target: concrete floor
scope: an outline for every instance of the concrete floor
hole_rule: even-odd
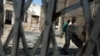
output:
[[[25,35],[27,44],[29,48],[33,48],[34,46],[34,45],[39,37],[41,33],[37,30],[33,31],[25,31]],[[57,42],[57,47],[58,47],[62,48],[65,42],[65,39],[63,35],[63,38],[60,38],[59,33],[59,31],[55,31],[56,35],[55,37]],[[5,29],[4,28],[4,33],[2,37],[2,43],[4,43],[10,31],[11,30]],[[72,41],[70,41],[71,45],[70,43],[70,48],[74,48],[75,49],[76,48],[77,50],[77,48]],[[9,45],[10,46],[12,46],[12,40]],[[20,44],[20,48],[22,48],[21,42]]]

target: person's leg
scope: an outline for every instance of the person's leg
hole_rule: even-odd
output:
[[[63,48],[66,53],[67,55],[68,53],[68,49],[70,45],[70,37],[68,37],[65,33],[65,43],[63,47]]]
[[[74,32],[72,35],[72,39],[71,37],[72,41],[72,43],[73,41],[75,45],[79,48],[81,48],[83,44],[83,42],[78,38],[78,34],[77,36]]]

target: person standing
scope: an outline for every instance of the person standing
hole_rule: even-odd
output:
[[[63,47],[65,53],[67,54],[69,53],[65,50],[67,50],[69,46],[69,39],[67,39],[67,27],[70,25],[71,21],[69,20],[67,20],[67,22],[65,26],[63,26],[63,31],[65,34],[65,43]]]
[[[70,42],[71,38],[73,43],[74,41],[74,44],[79,48],[82,46],[83,42],[79,40],[81,39],[78,39],[78,33],[77,35],[78,31],[78,27],[76,25],[76,17],[73,17],[71,22],[73,22],[67,26],[65,36],[65,45],[63,46],[63,50],[64,49],[66,53],[68,53],[68,49],[70,45]]]

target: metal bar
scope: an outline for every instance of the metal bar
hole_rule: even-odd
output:
[[[14,5],[15,15],[16,17],[15,16],[14,35],[13,36],[14,36],[14,39],[13,39],[13,47],[12,47],[12,53],[11,53],[11,56],[18,56],[18,46],[19,46],[19,38],[20,36],[19,35],[21,35],[19,34],[21,32],[19,31],[19,23],[21,23],[19,22],[21,17],[20,17],[21,16],[21,9],[22,9],[22,5],[23,5],[22,2],[24,2],[22,0],[13,1],[13,3],[17,3]],[[16,6],[17,6],[17,7]],[[16,7],[16,8],[15,7]]]
[[[13,7],[16,15],[17,9],[16,10],[17,7],[17,1],[16,0],[12,0],[13,4]]]
[[[0,56],[6,56],[5,52],[4,52],[1,40],[1,37],[3,34],[4,22],[4,7],[3,0],[0,0]]]
[[[50,44],[50,39],[51,37],[50,32],[51,32],[50,30],[49,35],[47,42],[46,51],[46,55],[48,56],[49,54],[49,50],[50,46],[49,48]]]
[[[3,0],[0,0],[0,39],[3,34],[4,24],[4,7]]]
[[[24,10],[24,14],[25,12],[28,8],[32,1],[33,0],[29,0],[25,3]]]
[[[0,42],[0,56],[6,56],[5,51],[4,53],[3,47],[1,41]]]
[[[45,13],[46,12],[47,12],[48,5],[48,1],[46,0],[42,0],[43,5]],[[46,13],[45,14],[46,16]]]
[[[40,36],[34,45],[33,50],[32,48],[31,56],[34,56],[36,52],[37,49],[42,42],[43,34],[44,30],[43,30]]]
[[[80,50],[75,56],[82,56],[84,54],[87,44],[87,42]]]
[[[93,28],[91,27],[92,21],[92,15],[90,9],[90,5],[88,1],[89,0],[81,0],[83,11],[86,19],[86,23],[87,27],[86,25],[87,29],[87,38],[88,38],[90,34],[90,30]],[[77,55],[78,56],[82,56],[85,50],[87,45],[84,46],[86,47],[83,47]]]
[[[4,47],[7,47],[11,39],[12,35],[13,31],[12,33],[13,29],[13,27],[9,35],[8,36],[8,37],[4,45]],[[29,0],[25,3],[27,4],[23,7],[25,8],[24,11],[25,12],[29,6],[32,1],[33,0]],[[16,8],[16,6],[18,2],[15,0],[13,0],[13,4],[15,9],[15,13],[17,11]],[[22,11],[23,11],[23,10],[22,9]]]
[[[89,36],[92,28],[92,22],[93,24],[92,19],[92,14],[90,9],[90,5],[88,1],[89,0],[81,0],[83,10],[86,20],[87,33]],[[88,35],[87,37],[89,37]]]
[[[48,44],[50,43],[48,42],[49,41],[49,35],[48,35],[48,37],[45,39],[43,38],[43,40],[42,40],[42,45],[41,45],[41,56],[44,55],[44,56],[47,56],[48,53],[48,48],[49,47]],[[49,33],[48,33],[49,34]],[[47,35],[47,34],[46,35]],[[43,52],[44,51],[44,52]]]
[[[14,5],[15,15],[18,18],[21,16],[21,9],[22,9],[22,0],[18,0],[16,2],[17,5]],[[15,1],[13,3],[15,3]],[[17,6],[17,7],[16,6]],[[16,7],[16,8],[15,8]],[[16,20],[16,19],[15,19]]]
[[[94,18],[95,13],[95,9],[96,1],[94,0],[93,3],[92,15],[92,18]]]
[[[22,22],[21,24],[20,28],[21,26],[20,32],[21,30],[21,36],[24,49],[25,54],[26,56],[30,56],[27,46],[25,36],[24,31],[22,26]],[[23,0],[21,13],[21,17],[24,18],[24,14],[28,8],[30,4],[32,1],[33,0],[28,0],[25,4],[24,2],[26,1]]]
[[[96,43],[95,47],[93,51],[93,56],[99,56],[99,52],[98,49],[99,47],[97,43]]]
[[[14,27],[13,26],[5,42],[3,46],[6,51],[6,49],[11,40],[13,36],[14,30],[13,31]]]
[[[25,55],[26,56],[30,56],[29,53],[26,42],[24,31],[22,26],[22,22],[20,25],[20,34],[22,41],[24,49]]]
[[[18,22],[19,24],[23,24],[21,23],[21,18],[24,18],[24,14],[28,7],[28,8],[32,0],[27,1],[25,5],[25,0],[17,0],[17,1],[13,1],[14,4],[16,2],[16,4],[14,5],[15,15],[16,16],[16,21],[20,21]],[[28,52],[27,45],[26,46],[25,35],[24,35],[24,30],[23,30],[22,25],[20,25],[18,26],[18,30],[20,30],[20,34],[19,34],[20,35],[19,37],[21,36],[22,42],[23,43],[24,51],[26,56],[30,56]],[[14,47],[12,48],[12,56],[15,56],[16,55],[17,56],[17,52],[18,52],[18,46],[19,46],[19,38],[17,37],[14,40],[16,39],[16,41],[14,42],[16,45],[14,45]],[[16,8],[15,6],[17,6]],[[19,27],[20,27],[20,28]],[[16,34],[17,34],[17,33]],[[20,34],[21,34],[21,35]],[[17,41],[18,41],[18,42]],[[16,46],[17,45],[17,46]],[[14,49],[15,48],[15,49]]]
[[[56,7],[55,9],[56,4],[56,1],[58,0],[50,0],[48,6],[46,14],[47,14],[46,19],[46,21],[43,35],[43,41],[41,47],[41,56],[47,56],[47,52],[48,50],[47,51],[48,47],[47,44],[48,46],[49,33],[50,35],[49,31],[50,33],[50,29],[52,25],[52,19],[54,14],[56,10],[55,11]]]
[[[81,3],[79,2],[77,3],[76,3],[68,7],[63,9],[55,14],[55,17],[53,21],[57,19],[57,17],[58,17],[67,13],[80,7],[81,7]]]
[[[95,21],[92,32],[91,33],[90,38],[91,42],[89,42],[86,48],[85,55],[83,56],[90,56],[92,53],[94,49],[95,45],[95,43],[99,35],[100,31],[100,23],[99,25],[100,21],[100,3],[97,10],[96,9],[97,13],[96,11],[96,17]]]
[[[59,56],[59,54],[56,41],[55,36],[53,31],[53,27],[51,30],[51,34],[50,32],[51,36],[50,38],[51,38],[52,45],[53,43],[53,48],[54,56]]]
[[[18,51],[19,41],[19,37],[20,37],[18,33],[19,33],[19,29],[18,31],[19,27],[19,22],[17,21],[14,26],[14,32],[13,36],[14,36],[13,41],[12,45],[13,43],[12,49],[11,56],[18,56]]]

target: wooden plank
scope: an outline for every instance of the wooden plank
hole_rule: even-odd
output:
[[[47,56],[47,52],[48,50],[47,51],[48,47],[47,44],[48,46],[49,33],[50,35],[49,31],[50,33],[50,29],[52,25],[52,19],[55,12],[56,2],[56,0],[50,0],[48,6],[46,14],[48,15],[46,15],[46,19],[45,26],[43,36],[43,41],[41,47],[41,56]]]

